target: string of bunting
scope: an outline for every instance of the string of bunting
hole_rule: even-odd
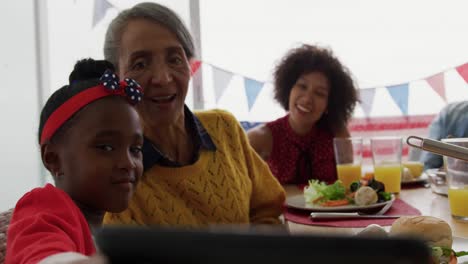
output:
[[[220,68],[211,64],[202,62],[198,60],[194,60],[191,65],[192,71],[192,75],[198,71],[203,64],[212,68],[214,90],[216,103],[217,103],[228,87],[232,79],[235,75],[243,77],[244,82],[245,92],[247,99],[249,111],[251,110],[256,100],[258,95],[267,82],[263,82],[234,73]],[[409,84],[414,81],[425,80],[435,92],[446,102],[447,102],[445,91],[446,91],[444,74],[447,70],[422,79],[415,80],[405,83],[394,85],[390,85],[384,87],[388,92],[397,106],[401,111],[403,115],[408,115],[408,106]],[[372,108],[377,88],[366,88],[364,89],[360,89],[361,106],[366,116],[369,116]],[[468,62],[454,68],[463,79],[468,83]]]

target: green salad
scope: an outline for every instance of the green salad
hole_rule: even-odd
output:
[[[368,181],[363,180],[359,182],[353,182],[348,190],[339,179],[332,184],[328,184],[317,180],[310,180],[308,185],[304,188],[304,195],[306,203],[313,204],[318,204],[324,206],[339,206],[351,204],[355,204],[356,194],[363,196],[370,196],[368,204],[387,201],[391,199],[391,193],[385,192],[385,188],[384,184],[378,181],[372,179]],[[364,187],[365,189],[359,190]]]

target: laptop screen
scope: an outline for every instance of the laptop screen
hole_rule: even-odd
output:
[[[430,257],[429,250],[422,241],[391,238],[383,239],[348,237],[296,235],[289,235],[283,232],[261,232],[249,230],[220,229],[214,230],[192,230],[134,227],[106,227],[97,231],[95,238],[99,249],[112,263],[225,263],[242,264],[246,262],[251,263],[296,263],[300,264],[319,263],[384,263],[413,264],[429,263]]]

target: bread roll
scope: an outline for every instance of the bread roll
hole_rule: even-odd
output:
[[[390,233],[391,236],[406,236],[415,237],[423,240],[427,242],[429,246],[434,247],[441,247],[452,248],[452,242],[453,242],[451,229],[447,222],[441,219],[435,217],[429,216],[406,216],[400,218],[394,222],[391,228]]]

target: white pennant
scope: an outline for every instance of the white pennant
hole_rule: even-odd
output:
[[[370,112],[372,109],[375,93],[375,88],[371,88],[369,89],[362,89],[358,92],[360,93],[361,106],[367,118],[370,114]]]
[[[103,19],[108,9],[112,8],[113,6],[106,0],[94,0],[94,6],[93,23],[93,27]]]
[[[213,81],[214,87],[216,104],[218,102],[221,97],[228,86],[233,76],[233,74],[229,72],[225,71],[214,66],[213,67]]]

